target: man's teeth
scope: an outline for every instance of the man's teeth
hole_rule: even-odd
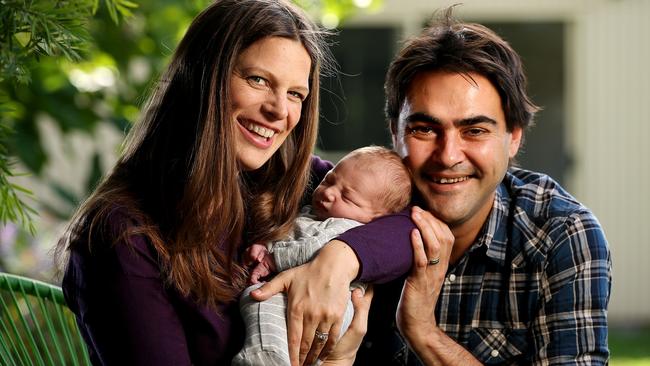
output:
[[[463,177],[453,178],[433,178],[434,182],[444,184],[449,184],[461,182],[469,179],[468,175]]]
[[[246,127],[249,131],[253,132],[265,138],[269,138],[275,135],[275,131],[263,127],[252,123],[247,123]]]

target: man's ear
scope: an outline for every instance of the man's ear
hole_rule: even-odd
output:
[[[519,149],[522,140],[523,134],[523,129],[520,127],[514,127],[512,131],[510,133],[510,137],[509,156],[511,159],[515,157]]]

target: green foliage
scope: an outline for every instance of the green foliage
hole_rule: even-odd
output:
[[[1,120],[4,134],[0,143],[0,164],[7,168],[0,170],[0,190],[6,190],[13,199],[0,201],[0,208],[11,215],[0,216],[0,223],[21,222],[28,228],[30,210],[19,197],[24,196],[22,188],[10,183],[12,162],[16,161],[36,180],[48,187],[62,204],[56,205],[39,198],[37,202],[41,215],[67,220],[73,210],[95,185],[109,166],[105,166],[98,150],[91,151],[92,159],[86,160],[88,173],[82,193],[46,176],[47,167],[53,157],[46,140],[53,136],[44,136],[43,121],[53,122],[63,137],[79,133],[96,140],[103,138],[95,136],[99,127],[107,125],[118,131],[127,131],[135,120],[150,88],[167,63],[168,58],[195,15],[209,4],[211,0],[137,0],[0,0],[0,96],[4,96]],[[318,21],[323,21],[323,14],[334,14],[338,22],[360,10],[353,0],[293,0],[303,7]],[[74,157],[70,144],[63,140],[63,155]],[[371,8],[380,2],[372,0]]]
[[[41,0],[37,1],[17,0],[2,0],[0,11],[0,80],[11,79],[24,83],[30,81],[30,71],[28,66],[33,59],[37,60],[43,56],[63,57],[68,60],[77,61],[81,59],[81,53],[90,40],[85,26],[91,16],[98,10],[99,0],[77,0],[73,1]],[[105,5],[114,22],[118,22],[118,13],[124,16],[131,16],[131,10],[138,5],[126,0],[106,0]]]
[[[24,134],[13,135],[13,127],[25,117],[29,117],[29,113],[25,113],[32,105],[23,102],[26,97],[29,101],[29,90],[26,86],[31,80],[32,74],[31,69],[45,57],[60,58],[73,62],[82,60],[82,51],[86,49],[90,41],[89,34],[86,28],[89,18],[98,10],[99,0],[78,0],[72,1],[58,0],[1,0],[0,15],[0,112],[2,117],[0,121],[0,224],[14,221],[34,234],[34,226],[30,215],[37,213],[24,201],[24,197],[33,198],[32,192],[10,181],[16,175],[12,169],[14,163],[12,146],[25,146],[29,149],[34,143],[34,139],[22,145],[15,143],[26,140]],[[104,2],[113,22],[118,23],[118,15],[131,16],[130,9],[136,8],[136,4],[126,0],[105,0]],[[22,86],[27,95],[22,98],[15,95],[14,91]],[[28,153],[27,157],[42,156],[41,149],[35,148],[36,154]],[[23,160],[33,167],[35,164],[28,159]]]
[[[31,197],[32,192],[20,186],[10,182],[8,178],[16,176],[12,169],[13,163],[6,150],[4,143],[10,134],[10,128],[0,123],[0,219],[0,223],[11,222],[17,223],[28,229],[30,233],[34,234],[35,229],[30,215],[36,213],[19,195],[19,191],[24,195]],[[0,107],[0,113],[4,110]]]

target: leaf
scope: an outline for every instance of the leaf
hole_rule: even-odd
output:
[[[14,35],[14,36],[20,45],[24,48],[28,45],[31,39],[31,32],[19,32]]]
[[[138,4],[127,0],[120,0],[119,3],[122,7],[130,8],[133,9],[138,8]]]

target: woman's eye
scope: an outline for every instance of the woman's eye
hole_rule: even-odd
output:
[[[303,94],[298,92],[293,91],[289,91],[288,94],[292,97],[297,99],[301,101],[301,102],[305,100],[305,98]]]
[[[264,85],[266,84],[266,80],[263,78],[259,76],[251,76],[247,78],[251,83],[259,85]]]

